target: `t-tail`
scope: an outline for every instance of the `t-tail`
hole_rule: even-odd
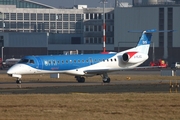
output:
[[[155,32],[157,32],[157,30],[153,29],[149,30],[147,30],[143,31],[138,43],[136,47],[135,46],[136,49],[139,53],[148,54],[151,42],[152,33]]]

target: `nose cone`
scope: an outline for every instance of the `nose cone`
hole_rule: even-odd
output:
[[[17,70],[22,66],[18,64],[16,64],[14,65],[10,68],[8,69],[7,74],[12,75],[10,74],[15,74],[19,71]]]
[[[25,64],[19,64],[21,63],[17,64],[16,64],[11,67],[7,72],[7,74],[11,76],[14,75],[18,75],[29,74],[36,73],[37,70],[34,68],[30,66]]]

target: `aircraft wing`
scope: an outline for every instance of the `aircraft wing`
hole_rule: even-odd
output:
[[[105,73],[110,71],[110,69],[98,69],[94,70],[85,70],[84,73],[89,74],[100,74]]]
[[[89,74],[101,74],[109,72],[121,71],[128,70],[134,70],[147,69],[151,69],[160,68],[164,68],[160,66],[143,66],[141,67],[130,68],[116,69],[112,69],[114,70],[108,69],[103,69],[89,70],[85,70],[84,73]]]
[[[140,67],[133,68],[136,69],[149,69],[160,68],[164,68],[161,66],[144,66]]]

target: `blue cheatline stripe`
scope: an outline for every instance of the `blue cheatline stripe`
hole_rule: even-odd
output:
[[[39,68],[37,69],[50,70],[55,70],[53,71],[60,70],[69,70],[76,69],[89,66],[95,64],[99,63],[112,57],[116,54],[92,54],[74,55],[63,55],[41,56],[34,56],[36,57],[30,56],[26,56],[23,58],[28,59],[33,59],[35,62],[35,64],[27,64],[32,67],[37,68],[38,63],[39,64]]]

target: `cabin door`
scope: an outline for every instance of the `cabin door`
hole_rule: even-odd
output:
[[[89,58],[89,64],[92,65],[93,64],[93,60],[90,56]]]
[[[38,69],[43,69],[43,64],[41,58],[37,57],[36,58],[38,63],[38,67],[37,65]]]

